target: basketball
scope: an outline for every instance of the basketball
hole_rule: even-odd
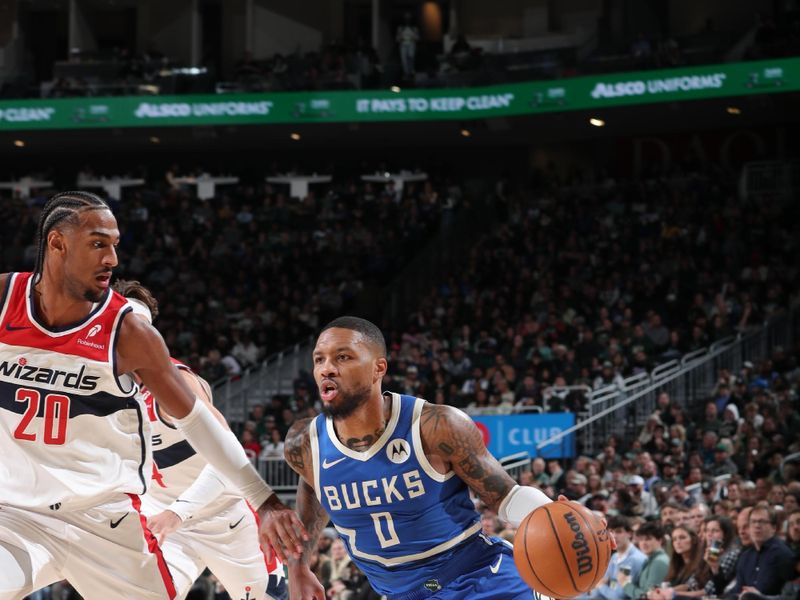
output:
[[[521,522],[514,539],[514,559],[521,577],[534,590],[544,595],[560,599],[570,598],[591,591],[605,573],[612,552],[610,537],[602,521],[586,508],[574,502],[559,501],[544,505],[533,511]]]

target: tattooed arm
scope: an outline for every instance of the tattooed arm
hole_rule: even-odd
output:
[[[301,560],[306,561],[311,549],[316,547],[319,534],[330,519],[319,502],[312,484],[314,477],[309,432],[309,426],[311,419],[304,419],[292,425],[285,438],[284,451],[285,459],[292,468],[300,477],[297,494],[297,511],[309,534],[309,538],[303,543],[304,551]]]
[[[449,406],[425,403],[420,419],[420,428],[423,447],[427,456],[434,466],[438,463],[446,470],[452,469],[478,496],[491,510],[497,512],[502,501],[514,486],[515,482],[494,457],[486,449],[482,436],[472,420],[462,411]]]
[[[420,431],[425,453],[434,468],[438,467],[444,472],[451,469],[477,494],[481,501],[502,518],[516,526],[529,512],[551,500],[538,489],[526,486],[521,488],[487,450],[480,432],[471,418],[461,411],[452,407],[426,403],[420,416]]]
[[[285,459],[294,471],[300,476],[297,493],[297,512],[309,535],[304,541],[302,555],[298,558],[293,558],[288,561],[289,573],[289,592],[291,598],[325,600],[325,590],[307,565],[309,557],[317,545],[320,532],[328,522],[329,518],[318,500],[313,487],[314,476],[309,431],[310,419],[304,419],[293,424],[286,436],[284,447]]]

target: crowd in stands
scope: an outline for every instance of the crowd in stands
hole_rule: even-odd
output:
[[[611,436],[597,456],[579,455],[574,461],[536,458],[517,473],[518,484],[537,486],[553,499],[562,494],[605,516],[620,545],[599,587],[580,600],[666,600],[701,597],[737,600],[795,600],[800,589],[800,424],[800,347],[789,350],[779,348],[756,364],[746,363],[738,373],[720,370],[718,382],[707,398],[693,398],[682,404],[662,392],[657,407],[638,435],[630,440]],[[263,458],[279,456],[282,450],[279,440],[295,419],[318,414],[314,395],[302,381],[289,403],[276,398],[269,406],[255,406],[242,438],[246,446]],[[355,592],[337,598],[372,598],[362,575],[350,564],[332,529],[325,531],[314,559],[315,571],[331,594]],[[483,532],[512,540],[515,531],[481,505]]]
[[[342,40],[324,44],[318,50],[303,51],[293,48],[267,56],[257,56],[245,51],[229,73],[216,73],[215,61],[210,56],[206,66],[183,68],[168,57],[152,49],[137,55],[123,46],[101,54],[76,53],[58,67],[51,81],[42,84],[39,93],[44,97],[98,96],[151,94],[251,92],[388,88],[395,85],[428,87],[496,84],[511,81],[560,78],[592,73],[673,67],[724,62],[726,53],[748,33],[744,31],[718,31],[711,18],[699,32],[680,36],[664,33],[640,32],[631,40],[602,45],[586,59],[578,60],[576,47],[517,52],[490,51],[464,34],[453,35],[452,43],[432,42],[422,39],[417,21],[410,15],[396,28],[392,50],[381,56],[366,40]],[[757,14],[751,43],[739,58],[749,60],[794,56],[800,52],[800,11],[783,10],[775,16]],[[7,80],[0,89],[1,97],[29,97],[33,88],[30,81],[20,86]]]
[[[398,322],[383,323],[390,351],[386,388],[485,413],[505,414],[517,407],[537,406],[547,410],[582,410],[580,397],[553,394],[554,386],[579,383],[598,388],[756,325],[798,303],[797,239],[793,234],[793,208],[770,202],[740,202],[730,181],[720,174],[682,174],[630,183],[607,180],[589,185],[547,177],[511,192],[498,186],[499,224],[474,241],[471,251]],[[560,492],[606,515],[619,538],[631,537],[644,559],[631,549],[617,554],[619,561],[630,559],[630,576],[611,571],[604,584],[615,600],[668,600],[676,596],[725,596],[727,589],[775,595],[797,583],[792,554],[800,543],[800,486],[795,465],[784,460],[800,448],[798,442],[800,373],[797,348],[773,348],[772,354],[733,373],[723,369],[708,398],[674,399],[662,393],[656,410],[635,439],[610,438],[599,456],[581,456],[572,462],[537,458],[518,476],[522,485],[538,485],[553,498]],[[230,357],[240,366],[318,329],[331,316],[342,313],[364,279],[385,282],[395,260],[430,235],[457,188],[442,185],[406,186],[402,195],[353,183],[321,196],[292,201],[268,188],[242,186],[202,204],[183,188],[167,186],[141,194],[116,207],[122,232],[120,277],[138,277],[164,301],[158,324],[171,348],[211,381],[229,372]],[[253,457],[281,457],[284,434],[296,419],[318,414],[317,389],[306,373],[298,376],[293,394],[254,408],[240,438]],[[3,202],[4,269],[17,268],[32,258],[33,231],[40,200]],[[334,598],[371,598],[364,580],[326,534],[317,565]],[[778,556],[781,571],[767,582],[751,579],[749,567],[764,551]],[[484,527],[510,537],[513,533],[484,509]],[[210,290],[227,290],[217,299]]]
[[[518,477],[521,484],[538,486],[552,497],[560,493],[606,516],[620,546],[600,587],[586,597],[620,600],[671,600],[675,598],[701,597],[754,600],[795,599],[800,591],[800,481],[798,475],[800,384],[800,352],[778,349],[754,367],[746,365],[740,373],[720,372],[718,386],[706,400],[692,399],[685,407],[663,393],[655,412],[636,440],[611,439],[597,456],[579,456],[569,467],[560,461],[537,459]],[[511,536],[490,512],[486,518],[494,533]],[[716,406],[724,406],[724,417],[717,414]]]
[[[560,186],[537,195],[500,198],[508,208],[507,225],[477,240],[463,267],[426,295],[408,320],[386,331],[390,342],[389,373],[384,387],[485,413],[504,414],[519,406],[544,406],[549,410],[581,410],[579,397],[553,395],[552,386],[581,383],[597,388],[747,329],[798,304],[797,270],[791,262],[797,246],[781,208],[764,204],[740,204],[719,178],[692,176],[649,181],[644,185]],[[568,461],[536,459],[518,477],[520,484],[539,486],[553,498],[562,493],[605,515],[622,544],[602,585],[591,598],[667,600],[677,597],[723,597],[736,600],[740,592],[794,598],[800,584],[795,566],[800,555],[800,483],[792,455],[800,451],[800,356],[797,349],[775,347],[769,357],[745,363],[738,373],[723,368],[707,398],[674,399],[664,392],[639,434],[632,439],[610,438],[601,453]],[[314,381],[301,375],[291,398],[274,397],[269,406],[256,406],[241,438],[253,457],[279,457],[281,436],[296,419],[318,414]],[[512,537],[514,533],[484,508],[484,532]],[[751,565],[768,552],[776,572],[753,578]],[[618,573],[618,566],[630,566],[628,579]]]
[[[759,15],[759,20],[752,45],[747,49],[746,58],[754,60],[795,56],[800,52],[800,9],[782,14],[778,19],[767,15]]]
[[[144,282],[162,303],[158,325],[171,351],[211,382],[233,375],[313,333],[323,323],[351,307],[363,287],[383,285],[434,234],[443,212],[453,210],[460,196],[459,187],[440,180],[405,185],[401,193],[393,186],[347,181],[315,196],[312,191],[305,199],[294,199],[272,187],[240,185],[207,202],[198,201],[189,187],[164,185],[133,193],[114,207],[122,233],[117,276]],[[8,199],[0,203],[0,236],[4,241],[0,263],[2,272],[29,267],[33,265],[35,229],[39,213],[48,193],[31,199]]]
[[[471,410],[502,413],[521,406],[539,406],[546,410],[581,409],[579,396],[554,394],[552,386],[584,385],[596,388],[613,383],[753,326],[797,301],[797,270],[791,265],[798,245],[777,206],[739,204],[732,189],[716,178],[688,177],[650,181],[642,185],[610,184],[588,190],[566,187],[510,198],[508,221],[477,239],[462,264],[423,297],[406,322],[386,328],[390,342],[388,387]]]

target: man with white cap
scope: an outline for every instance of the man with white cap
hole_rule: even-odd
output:
[[[651,493],[644,490],[645,480],[639,475],[630,475],[627,480],[628,491],[629,491],[635,504],[641,505],[642,513],[645,518],[656,514],[658,509],[657,503]]]

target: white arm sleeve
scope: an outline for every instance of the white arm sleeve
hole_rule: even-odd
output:
[[[515,485],[502,501],[498,511],[498,516],[503,520],[510,524],[514,527],[518,527],[521,521],[534,510],[543,505],[552,502],[550,498],[540,490],[533,487]]]
[[[168,508],[184,521],[215,500],[225,491],[227,485],[222,478],[211,465],[206,465],[197,478]]]
[[[273,493],[272,489],[262,480],[246,455],[242,446],[234,434],[224,428],[211,412],[203,401],[196,399],[193,409],[182,419],[173,418],[173,422],[196,451],[222,476],[236,486],[244,497],[257,510]]]

